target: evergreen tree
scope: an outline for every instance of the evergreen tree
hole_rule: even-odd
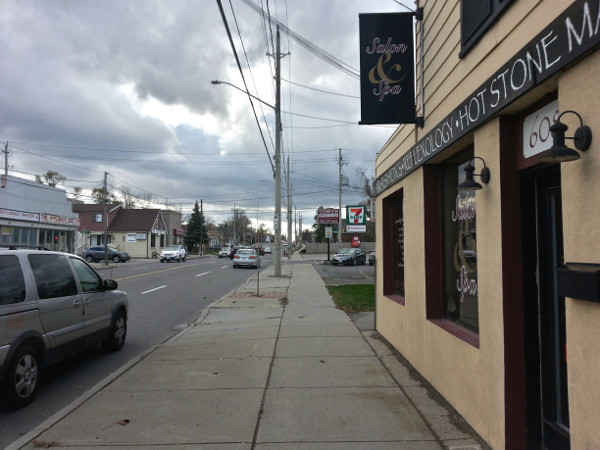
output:
[[[188,221],[187,233],[184,239],[188,251],[192,250],[196,246],[200,247],[201,243],[206,244],[208,241],[208,235],[203,214],[200,210],[199,202],[196,200],[193,212]]]
[[[315,235],[315,242],[327,242],[327,239],[325,237],[325,227],[323,224],[319,224],[318,221],[318,211],[324,207],[320,205],[318,209],[317,207],[317,214],[315,214],[314,219],[314,223],[312,227],[314,231]]]

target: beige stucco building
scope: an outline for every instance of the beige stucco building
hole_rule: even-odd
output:
[[[376,328],[454,407],[494,449],[600,448],[600,176],[600,1],[575,0],[480,0],[419,0],[423,20],[416,20],[416,112],[425,123],[401,125],[377,155],[377,245]],[[565,137],[572,137],[581,124],[589,127],[593,136],[588,150],[574,150],[580,159],[562,162],[546,161],[553,142],[549,127],[558,119],[569,127]],[[458,185],[466,180],[471,164],[481,189],[456,190]],[[576,149],[575,140],[565,139],[566,146]],[[489,169],[489,180],[479,175]]]

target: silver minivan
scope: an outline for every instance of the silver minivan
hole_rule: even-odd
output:
[[[119,351],[125,343],[127,327],[128,301],[126,293],[117,290],[117,281],[104,279],[80,257],[66,253],[38,250],[0,250],[0,384],[1,398],[14,407],[23,407],[32,401],[39,385],[41,369],[91,346],[101,343],[109,351]]]

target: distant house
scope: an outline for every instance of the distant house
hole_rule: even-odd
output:
[[[144,258],[152,256],[152,251],[159,251],[168,243],[167,239],[168,229],[161,210],[157,209],[121,209],[118,213],[109,228],[113,241],[113,246],[119,250],[127,252],[134,258]]]
[[[105,219],[104,210],[104,205],[99,204],[72,203],[72,211],[78,214],[80,223],[79,229],[80,237],[77,241],[77,253],[81,253],[84,247],[102,245],[105,227],[109,227],[116,216],[119,209],[121,209],[121,205],[116,206],[112,205],[107,205],[107,220]],[[110,235],[107,235],[108,243],[111,244]]]
[[[173,211],[165,211],[158,209],[125,209],[120,206],[109,206],[107,213],[107,243],[119,250],[127,252],[134,258],[150,258],[153,251],[160,252],[165,245],[183,242],[183,232],[181,224],[181,214]],[[80,231],[85,246],[102,245],[105,226],[104,206],[96,204],[73,204],[73,211],[79,214],[81,224]]]

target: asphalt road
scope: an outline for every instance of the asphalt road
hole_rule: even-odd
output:
[[[204,308],[239,286],[255,273],[255,269],[246,268],[234,269],[230,260],[213,257],[189,258],[183,263],[161,263],[157,260],[135,260],[105,268],[98,264],[98,270],[103,277],[118,280],[120,290],[127,291],[130,304],[127,339],[122,351],[114,353],[105,353],[100,345],[44,371],[38,394],[33,403],[22,409],[13,411],[0,403],[0,448],[4,448],[66,406],[107,376],[146,350],[167,340],[184,327],[196,320]],[[263,258],[263,269],[272,262],[271,254]]]

